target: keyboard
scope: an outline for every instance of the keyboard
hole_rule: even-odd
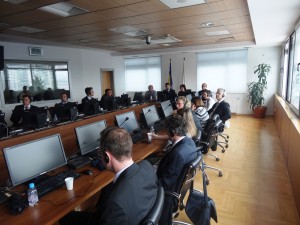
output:
[[[4,203],[9,199],[9,195],[8,195],[4,192],[0,192],[0,204]]]
[[[141,132],[137,132],[139,133],[135,133],[131,135],[131,136],[133,143],[138,143],[136,142],[140,141],[144,139],[143,133]]]
[[[92,160],[88,157],[84,156],[79,156],[75,158],[68,161],[68,165],[71,169],[75,169],[75,170],[84,166],[90,163],[91,161]]]
[[[35,182],[35,186],[38,192],[39,197],[44,195],[48,193],[65,184],[65,178],[70,177],[78,178],[81,175],[71,170],[66,170],[53,176],[51,176],[45,177],[40,179]]]

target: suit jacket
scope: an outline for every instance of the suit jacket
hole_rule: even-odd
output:
[[[166,96],[166,100],[171,100],[169,101],[174,102],[176,97],[177,97],[177,95],[175,91],[176,90],[170,89],[170,91],[167,91],[166,89],[164,90],[163,91],[164,95]]]
[[[218,114],[223,123],[225,123],[225,121],[231,118],[231,114],[230,107],[229,103],[228,103],[223,100],[219,104],[218,102],[213,105],[213,106],[208,112],[211,118],[212,118],[213,115]]]
[[[123,171],[108,193],[100,196],[100,203],[90,222],[90,225],[138,225],[151,209],[156,199],[158,188],[158,181],[154,170],[151,164],[146,161],[142,161],[137,164],[135,163]]]
[[[149,100],[153,101],[156,101],[157,97],[157,93],[154,89],[152,92],[148,91],[145,92],[145,101],[151,101]],[[151,98],[152,96],[152,100]]]
[[[94,113],[93,107],[92,107],[95,103],[96,102],[98,101],[94,98],[92,97],[90,100],[87,96],[83,98],[82,101],[82,110],[85,115],[93,115]]]
[[[12,114],[10,118],[10,119],[13,123],[14,128],[15,127],[19,126],[30,125],[33,121],[32,116],[29,114],[31,113],[34,111],[35,111],[39,108],[30,104],[30,109],[26,111],[24,109],[24,105],[17,105],[14,109]],[[22,122],[21,120],[22,118]]]

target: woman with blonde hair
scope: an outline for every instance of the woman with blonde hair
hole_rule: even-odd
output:
[[[190,109],[188,108],[182,108],[177,111],[177,114],[183,117],[187,124],[187,131],[188,129],[187,137],[193,138],[197,136],[197,130],[192,113]]]

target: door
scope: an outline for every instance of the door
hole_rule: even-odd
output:
[[[105,94],[105,89],[111,89],[113,91],[113,95],[115,96],[114,83],[114,73],[113,69],[101,69],[101,89],[102,95]]]

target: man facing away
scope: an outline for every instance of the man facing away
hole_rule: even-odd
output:
[[[137,164],[133,162],[131,154],[132,154],[132,140],[129,134],[125,129],[116,127],[108,127],[101,132],[100,145],[100,149],[103,162],[106,168],[115,174],[113,182],[108,188],[101,193],[100,200],[95,212],[71,212],[60,221],[61,225],[132,225],[139,225],[140,223],[148,213],[155,202],[158,190],[158,181],[154,170],[150,163],[146,161],[142,161]]]

